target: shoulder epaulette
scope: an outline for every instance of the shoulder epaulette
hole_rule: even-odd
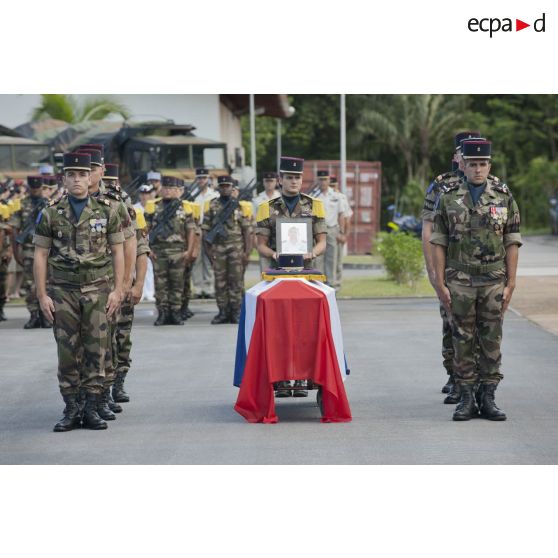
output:
[[[194,202],[190,202],[190,207],[191,205],[192,212],[194,219],[199,221],[201,217],[201,207],[199,203]]]
[[[501,182],[497,182],[493,181],[492,184],[493,189],[505,194],[511,195],[511,193],[509,188],[505,183]]]
[[[156,206],[154,200],[147,200],[146,202],[145,209],[145,213],[149,215],[153,214],[155,211]]]
[[[270,214],[270,201],[269,200],[263,202],[259,205],[257,210],[256,221],[259,222],[269,218]]]
[[[102,197],[100,197],[96,200],[103,204],[109,207],[110,207],[110,202],[106,199]]]
[[[243,216],[247,218],[251,218],[253,214],[252,203],[247,201],[240,201],[239,204],[241,208]]]
[[[143,211],[140,209],[136,209],[136,224],[138,229],[143,229],[147,226]]]
[[[458,189],[460,184],[461,184],[461,180],[455,180],[457,181],[445,182],[440,183],[440,190],[442,193],[446,193],[450,191]]]
[[[321,218],[325,218],[325,211],[323,203],[323,201],[318,199],[312,198],[312,212],[315,217]]]
[[[192,203],[186,200],[183,200],[182,203],[182,207],[184,211],[187,215],[193,214],[193,209],[191,204]]]
[[[204,213],[206,213],[208,212],[210,208],[210,204],[211,200],[206,200],[204,203]]]
[[[50,200],[47,205],[46,207],[51,207],[59,203],[65,196],[65,195],[57,199]]]

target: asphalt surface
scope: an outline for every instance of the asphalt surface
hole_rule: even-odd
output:
[[[346,384],[354,422],[343,424],[320,424],[314,393],[307,399],[277,400],[278,425],[249,424],[233,410],[237,389],[232,386],[236,326],[210,326],[215,308],[213,302],[194,302],[195,317],[183,326],[153,327],[153,306],[141,304],[134,327],[133,367],[126,384],[132,400],[106,431],[77,430],[67,433],[52,433],[52,426],[60,418],[63,404],[57,389],[55,344],[50,330],[22,330],[27,311],[21,307],[7,308],[8,322],[0,323],[0,341],[3,354],[0,378],[0,463],[5,464],[550,464],[558,463],[558,384],[556,377],[558,338],[512,312],[507,313],[504,330],[504,379],[497,393],[497,402],[508,414],[508,422],[497,423],[479,419],[460,424],[451,421],[452,406],[443,404],[440,389],[445,380],[439,349],[441,324],[435,299],[408,299],[400,300],[340,300],[346,354],[352,373]]]

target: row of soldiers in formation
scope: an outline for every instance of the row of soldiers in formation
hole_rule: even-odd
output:
[[[221,206],[212,205],[213,200],[234,198],[239,192],[237,183],[229,177],[218,178],[217,190],[212,187],[209,169],[197,168],[195,182],[200,191],[192,202],[181,200],[185,184],[181,179],[151,171],[147,174],[147,182],[138,189],[138,202],[132,207],[144,215],[153,247],[148,263],[147,280],[154,274],[156,303],[158,314],[155,325],[180,325],[194,315],[188,305],[194,288],[200,298],[215,298],[220,311],[211,323],[236,323],[244,286],[244,274],[250,250],[255,244],[255,216],[261,203],[280,197],[279,176],[274,172],[263,173],[263,191],[250,202],[240,201],[238,210],[232,216],[235,223],[239,214],[243,215],[242,234],[231,222],[226,225],[226,238],[220,238],[213,248],[210,243],[200,241],[201,230],[211,231]],[[24,269],[22,287],[26,294],[26,305],[31,316],[23,328],[28,329],[50,326],[40,311],[33,282],[33,246],[32,241],[36,216],[51,199],[58,199],[64,192],[57,177],[48,175],[27,177],[28,196],[21,199],[12,199],[5,205],[0,198],[0,245],[2,249],[2,266],[0,270],[0,320],[5,319],[3,309],[6,299],[6,270],[12,254]],[[327,278],[327,283],[336,288],[341,286],[343,250],[347,240],[353,212],[345,195],[339,191],[337,179],[325,170],[319,170],[312,196],[323,201],[328,236],[325,253],[315,260],[315,265]],[[260,271],[276,264],[260,253]],[[179,231],[182,219],[192,228],[183,234]],[[102,152],[102,145],[95,143],[91,149]],[[98,155],[94,153],[92,165],[96,167]],[[119,188],[119,192],[129,201],[128,196]],[[156,210],[166,208],[166,212]]]
[[[222,223],[221,232],[210,241],[206,241],[233,198],[234,179],[225,175],[218,178],[219,196],[203,203],[203,223],[195,203],[181,201],[182,180],[172,177],[162,177],[161,198],[143,210],[134,207],[128,195],[120,188],[117,165],[104,163],[102,145],[82,145],[74,152],[64,154],[63,181],[65,193],[47,202],[40,195],[39,179],[29,179],[30,193],[13,220],[9,215],[9,228],[26,238],[17,239],[29,258],[35,285],[27,291],[36,295],[40,325],[53,326],[58,350],[58,377],[60,391],[65,402],[64,415],[54,428],[58,433],[76,428],[105,429],[122,409],[120,403],[130,401],[123,384],[130,367],[131,331],[135,306],[141,298],[148,257],[152,258],[156,270],[159,319],[161,323],[180,323],[183,298],[172,294],[170,285],[183,294],[185,269],[196,258],[203,228],[204,247],[215,272],[219,311],[213,323],[237,322],[243,286],[243,271],[251,250],[253,213],[251,203],[237,202]],[[281,215],[311,220],[316,246],[303,256],[307,267],[325,252],[327,231],[323,202],[300,193],[302,182],[302,159],[283,158],[281,164],[293,173],[282,171],[283,194],[259,205],[257,222],[258,251],[273,266],[277,266],[276,219]],[[219,289],[220,280],[233,288]],[[32,220],[33,226],[29,230],[22,224]]]
[[[503,376],[501,372],[501,348],[503,319],[515,287],[518,256],[518,249],[521,245],[519,209],[507,185],[491,174],[492,144],[477,131],[466,131],[455,135],[455,147],[452,171],[438,176],[430,185],[425,196],[423,211],[423,248],[429,280],[439,296],[442,321],[442,358],[449,379],[442,389],[446,395],[444,403],[457,405],[453,414],[453,420],[466,421],[479,416],[496,421],[506,420],[506,415],[495,403],[495,391]]]

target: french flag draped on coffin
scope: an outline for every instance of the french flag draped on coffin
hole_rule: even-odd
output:
[[[322,422],[349,422],[352,418],[343,382],[349,371],[346,366],[341,328],[334,290],[321,283],[304,279],[282,278],[270,282],[262,281],[246,292],[239,325],[234,376],[234,385],[240,388],[235,408],[248,422],[274,423],[278,421],[275,411],[273,384],[278,381],[309,379],[322,387]]]

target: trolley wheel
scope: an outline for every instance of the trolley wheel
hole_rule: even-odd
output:
[[[323,408],[322,393],[322,389],[320,386],[317,391],[317,404],[320,410],[321,416],[323,416]]]

